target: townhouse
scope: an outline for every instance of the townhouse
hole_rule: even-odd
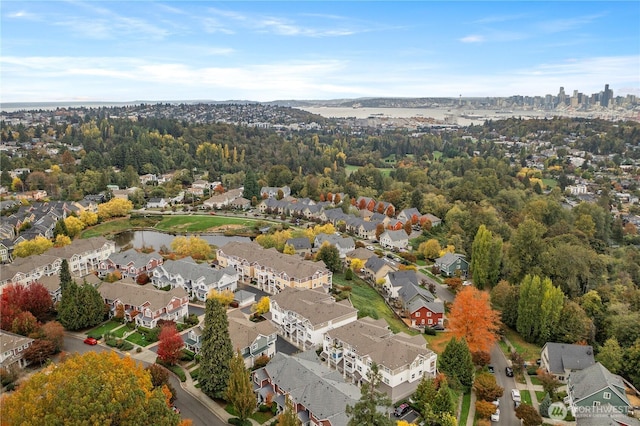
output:
[[[277,330],[270,321],[252,322],[239,310],[234,310],[228,312],[229,331],[229,335],[234,351],[239,350],[244,359],[246,367],[250,369],[254,366],[257,359],[264,356],[272,358],[276,353]],[[202,348],[203,325],[201,324],[189,330],[183,337],[186,348],[198,354]]]
[[[314,244],[314,248],[316,251],[320,249],[325,242],[336,247],[338,249],[339,255],[341,259],[345,259],[347,254],[355,249],[355,241],[350,237],[344,237],[339,235],[331,234],[320,233],[315,237]]]
[[[24,368],[28,365],[27,361],[23,358],[25,352],[31,345],[34,341],[34,339],[12,333],[0,329],[0,367],[4,369],[9,369],[15,366],[20,368]]]
[[[39,279],[44,276],[58,275],[62,264],[62,260],[66,259],[72,276],[77,278],[91,273],[97,270],[99,264],[115,252],[115,243],[102,237],[87,239],[74,240],[71,245],[59,248],[53,248],[40,255],[17,259],[12,263],[0,268],[0,289],[9,283],[26,285]]]
[[[256,243],[240,242],[231,242],[217,250],[217,258],[219,266],[223,268],[231,266],[237,271],[239,280],[257,285],[260,289],[270,294],[275,294],[289,287],[313,289],[324,289],[328,291],[332,284],[332,274],[325,266],[323,262],[317,262],[307,261],[297,257],[280,253],[274,249],[264,249]]]
[[[134,249],[130,249],[125,251],[111,254],[108,258],[99,262],[98,267],[98,275],[103,279],[108,273],[120,272],[122,278],[129,277],[136,279],[142,274],[146,274],[150,276],[153,269],[163,264],[163,258],[157,253],[147,253],[139,252]]]
[[[117,283],[104,283],[98,287],[98,291],[109,307],[110,317],[114,317],[118,305],[124,306],[125,318],[129,321],[135,321],[136,325],[151,328],[157,327],[159,320],[182,322],[184,317],[188,315],[188,308],[189,296],[183,288],[175,288],[168,291],[163,291],[147,286],[141,286],[131,283],[115,282]]]
[[[279,411],[283,411],[286,405],[287,397],[291,400],[302,425],[331,426],[344,426],[348,424],[349,418],[346,414],[346,407],[355,405],[360,398],[360,391],[355,385],[347,383],[332,370],[321,363],[314,351],[309,351],[290,356],[278,352],[266,366],[253,372],[251,376],[259,402],[264,403],[268,398],[276,403]]]
[[[338,370],[348,380],[358,385],[366,381],[372,364],[378,365],[382,381],[379,387],[395,402],[414,393],[423,376],[436,377],[437,354],[426,348],[424,339],[421,335],[411,336],[404,333],[393,334],[384,319],[376,320],[366,317],[345,325],[329,330],[324,334],[321,358],[325,359],[327,365]]]
[[[352,322],[357,320],[357,310],[353,307],[348,299],[338,302],[329,294],[316,290],[305,290],[289,288],[270,298],[270,311],[267,316],[275,325],[282,336],[293,344],[302,349],[313,348],[321,345],[324,333],[332,329]]]
[[[402,250],[407,248],[409,241],[407,233],[403,230],[389,230],[382,233],[379,238],[380,244],[383,248],[389,249]]]
[[[222,291],[226,290],[235,291],[237,287],[238,275],[236,271],[233,267],[228,267],[220,269],[213,269],[207,264],[198,264],[190,257],[174,261],[170,260],[165,261],[162,265],[157,266],[151,273],[151,280],[154,286],[159,289],[167,287],[174,288],[180,287],[186,291],[191,299],[196,299],[202,302],[206,301],[208,294],[213,290]]]
[[[439,325],[443,324],[445,311],[443,302],[439,300],[430,292],[421,286],[416,272],[411,270],[393,271],[388,273],[382,286],[383,292],[386,297],[410,319],[412,327],[419,327]]]

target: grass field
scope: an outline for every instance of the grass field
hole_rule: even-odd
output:
[[[161,221],[154,227],[160,231],[175,232],[201,232],[210,231],[225,225],[238,225],[247,227],[251,227],[255,224],[255,220],[251,219],[216,216],[173,216],[163,217]]]
[[[451,332],[439,332],[434,336],[424,334],[424,336],[428,343],[428,347],[436,353],[441,354],[444,350],[446,346],[453,336]]]
[[[160,218],[154,218],[136,218],[132,219],[126,218],[112,220],[92,227],[86,230],[81,233],[81,238],[85,239],[117,233],[130,230],[136,228],[144,227],[146,228],[155,226],[159,222]]]
[[[345,170],[348,177],[351,173],[352,173],[358,170],[361,166],[349,165],[345,165]],[[392,170],[395,170],[392,168],[378,168],[378,169],[385,177],[389,175]]]
[[[134,332],[125,339],[126,340],[131,342],[140,346],[146,347],[146,346],[150,343],[145,340],[143,335],[138,332]]]
[[[537,400],[540,404],[544,398],[546,394],[546,392],[542,391],[535,391]]]
[[[547,188],[551,189],[555,188],[558,184],[558,182],[554,179],[542,179],[543,182]]]
[[[418,332],[410,329],[406,324],[397,317],[378,292],[358,277],[354,277],[353,281],[346,281],[343,274],[333,274],[333,282],[338,285],[347,286],[352,287],[351,297],[351,301],[355,308],[359,310],[369,310],[373,309],[377,314],[379,318],[384,318],[387,322],[391,330],[395,333],[402,331],[412,334],[418,334]]]
[[[87,332],[87,335],[93,337],[99,336],[103,336],[106,333],[122,325],[123,324],[118,321],[111,320]]]
[[[458,424],[463,426],[467,424],[467,420],[469,413],[471,401],[471,394],[466,392],[463,396],[459,423]]]
[[[542,385],[542,384],[538,378],[539,377],[534,376],[530,376],[530,379],[533,385]]]
[[[534,362],[540,357],[541,347],[531,343],[525,342],[519,334],[513,330],[509,328],[505,327],[505,335],[510,342],[514,347],[518,353],[522,355],[525,361]]]
[[[522,403],[532,405],[532,401],[530,391],[528,390],[521,390],[520,393],[522,401]]]

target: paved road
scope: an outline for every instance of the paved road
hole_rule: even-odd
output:
[[[517,388],[514,377],[506,377],[505,369],[507,366],[507,360],[498,344],[495,344],[491,350],[491,365],[494,365],[496,381],[498,385],[504,388],[504,393],[500,400],[500,420],[498,424],[507,425],[520,425],[521,423],[519,419],[515,416],[515,412],[513,402],[511,398],[511,389]]]
[[[453,302],[455,296],[454,296],[446,286],[439,283],[429,276],[419,271],[417,273],[419,280],[425,280],[429,283],[435,284],[436,290],[436,294],[437,298],[438,298],[444,302]]]
[[[172,376],[170,376],[171,383],[176,391],[177,399],[175,404],[181,411],[181,416],[192,420],[194,426],[223,426],[227,424],[217,417],[197,399],[181,388],[179,380]],[[63,350],[70,353],[84,353],[90,351],[100,352],[109,351],[110,349],[101,345],[91,346],[85,345],[81,339],[70,335],[65,335]],[[123,355],[118,350],[114,352]],[[146,366],[149,364],[139,361]]]

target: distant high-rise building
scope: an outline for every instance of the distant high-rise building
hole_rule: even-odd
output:
[[[559,93],[558,96],[558,105],[565,105],[567,100],[567,97],[565,93],[564,87],[560,87]]]
[[[609,84],[605,84],[605,88],[600,100],[600,105],[604,107],[608,107],[610,102],[613,98],[613,91],[609,88]]]

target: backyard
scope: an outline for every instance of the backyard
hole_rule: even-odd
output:
[[[344,274],[336,274],[332,275],[334,284],[342,286],[350,286],[352,289],[350,299],[354,307],[361,313],[371,316],[385,319],[389,325],[390,329],[395,333],[402,331],[414,335],[419,332],[409,328],[403,321],[398,318],[386,303],[383,298],[376,290],[361,279],[357,277],[350,281],[344,280]]]

